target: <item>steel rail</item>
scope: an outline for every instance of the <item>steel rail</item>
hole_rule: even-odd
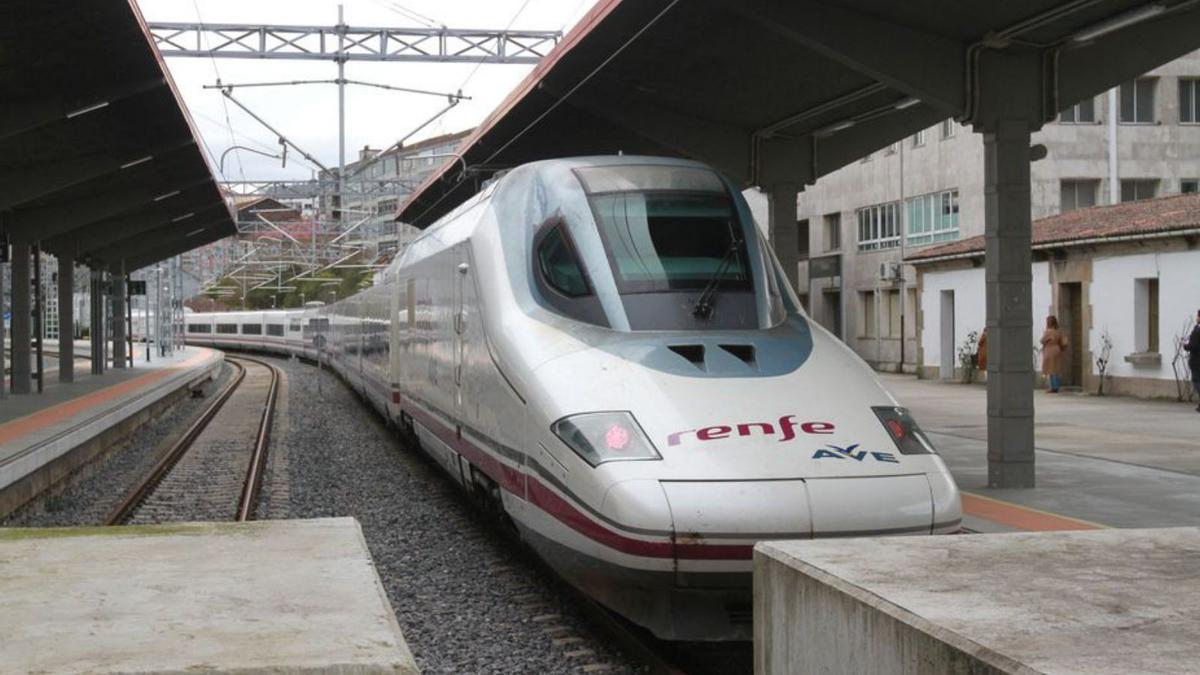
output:
[[[274,417],[274,411],[278,394],[279,370],[273,365],[261,360],[238,355],[237,359],[257,364],[267,369],[271,376],[270,386],[256,437],[255,445],[248,468],[243,490],[239,502],[236,518],[238,522],[253,520],[267,463],[270,432]]]
[[[105,521],[105,525],[120,525],[125,523],[131,518],[138,508],[155,489],[180,460],[213,418],[244,380],[246,373],[245,367],[233,360],[228,361],[239,370],[231,381],[195,421],[189,427],[182,437],[175,442],[163,457],[147,475],[122,501],[109,515]]]

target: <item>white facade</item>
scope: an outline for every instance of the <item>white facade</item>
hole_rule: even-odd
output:
[[[1067,311],[1056,297],[1056,285],[1084,278],[1081,337],[1086,349],[1081,355],[1085,376],[1080,386],[1091,392],[1097,388],[1099,372],[1095,359],[1101,354],[1106,333],[1112,342],[1105,390],[1144,396],[1174,397],[1176,343],[1189,334],[1200,306],[1200,249],[1188,248],[1181,238],[1161,245],[1166,250],[1139,252],[1157,245],[1133,246],[1111,251],[1083,252],[1066,260],[1034,262],[1032,316],[1034,341],[1041,334],[1046,316]],[[985,324],[985,270],[966,261],[921,265],[920,372],[929,377],[954,378],[958,351],[971,331],[980,332]],[[1149,293],[1150,281],[1156,282],[1156,293]],[[948,344],[953,346],[949,355],[945,352]]]
[[[954,369],[958,367],[957,352],[967,342],[969,333],[981,333],[986,323],[985,300],[985,270],[981,267],[932,271],[924,275],[920,295],[921,314],[920,327],[921,364],[926,372],[937,372],[942,379],[954,379]],[[1049,280],[1049,263],[1037,261],[1032,268],[1033,282],[1032,318],[1036,340],[1047,315],[1051,313],[1051,290]]]
[[[1186,338],[1191,329],[1200,306],[1200,250],[1183,251],[1099,257],[1093,261],[1093,277],[1091,292],[1093,317],[1090,343],[1093,354],[1100,352],[1100,335],[1107,330],[1113,342],[1112,361],[1109,371],[1113,376],[1174,380],[1171,360],[1175,353],[1175,341]],[[1150,330],[1144,319],[1148,315],[1143,305],[1147,300],[1141,280],[1158,279],[1158,339],[1157,352],[1162,357],[1158,363],[1131,363],[1124,360],[1126,355],[1146,352]]]
[[[838,334],[867,361],[882,369],[897,370],[902,366],[912,371],[917,365],[918,342],[915,329],[918,306],[915,269],[899,262],[921,248],[984,233],[983,136],[948,120],[819,179],[799,195],[797,217],[803,238],[801,258],[838,254],[842,260],[843,279],[809,279],[807,262],[800,262],[798,290],[812,316]],[[1048,156],[1031,164],[1031,215],[1035,220],[1080,206],[1120,202],[1123,185],[1132,199],[1200,190],[1200,116],[1180,105],[1184,91],[1200,92],[1200,51],[1160,66],[1139,79],[1144,94],[1141,118],[1125,120],[1119,103],[1113,112],[1108,93],[1095,96],[1081,122],[1071,116],[1045,125],[1031,140],[1046,147]],[[864,237],[859,224],[863,213],[869,219],[882,213],[883,231]],[[880,271],[899,265],[900,276],[886,280]],[[1115,129],[1115,163],[1110,163],[1110,130]],[[834,319],[843,316],[841,330],[836,332]]]

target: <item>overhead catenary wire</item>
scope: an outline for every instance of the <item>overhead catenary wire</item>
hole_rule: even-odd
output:
[[[228,104],[222,99],[222,104],[224,111],[224,124],[229,134],[231,147],[237,144],[229,114]],[[209,60],[215,76],[219,81],[221,76],[215,57],[211,55],[212,47],[206,34],[203,38],[206,46],[210,52]],[[244,167],[239,153],[235,151],[234,155],[238,166],[239,177],[245,182]],[[200,24],[204,23],[199,4],[199,0],[192,0],[197,19]],[[214,154],[202,136],[202,141],[210,158],[216,159]],[[228,176],[221,170],[222,177],[228,180]]]
[[[481,162],[476,163],[475,167],[486,166],[516,141],[521,138],[594,77],[626,49],[659,21],[678,4],[680,0],[674,0],[661,10],[644,25],[615,49],[599,64],[561,96],[555,99],[550,106],[524,127],[515,133],[497,149]],[[446,191],[413,219],[418,220],[437,206],[450,195],[452,191]],[[471,170],[464,161],[463,177]]]

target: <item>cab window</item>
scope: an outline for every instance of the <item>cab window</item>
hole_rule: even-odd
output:
[[[556,291],[570,298],[582,297],[590,293],[586,277],[563,231],[561,222],[549,229],[538,244],[537,255],[540,269],[547,285]]]
[[[557,215],[537,228],[533,245],[533,258],[534,276],[542,304],[548,309],[566,317],[604,327],[609,325],[599,300],[577,255],[577,250],[564,222]]]

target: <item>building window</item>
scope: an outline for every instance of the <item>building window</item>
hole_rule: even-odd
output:
[[[810,231],[808,219],[797,220],[797,248],[798,260],[802,261],[807,260],[810,256]]]
[[[1155,197],[1159,180],[1153,179],[1126,179],[1121,181],[1121,201],[1125,202],[1149,199]]]
[[[1096,123],[1095,106],[1095,98],[1088,98],[1076,104],[1061,111],[1059,118],[1060,123],[1069,124]]]
[[[940,125],[940,138],[945,139],[952,138],[955,134],[955,125],[953,119],[948,118],[948,119],[942,121]]]
[[[1060,181],[1060,212],[1066,212],[1096,205],[1097,195],[1099,188],[1099,179],[1069,179]]]
[[[898,247],[900,243],[899,222],[899,202],[883,204],[864,208],[857,210],[858,232],[858,249],[863,251],[883,249]]]
[[[925,145],[926,139],[926,130],[923,129],[913,134],[912,139],[912,146],[917,147]]]
[[[1192,194],[1200,192],[1200,179],[1192,178],[1186,178],[1180,180],[1180,192],[1183,194]]]
[[[891,338],[901,338],[901,292],[897,289],[884,291],[880,308],[882,313],[881,330],[882,337]]]
[[[957,239],[959,235],[959,207],[957,189],[910,198],[907,202],[908,230],[908,242],[913,245],[920,245]]]
[[[841,249],[841,230],[840,213],[827,214],[823,217],[824,225],[824,242],[826,251],[835,251]]]
[[[1179,107],[1180,123],[1189,124],[1200,123],[1200,79],[1179,78]]]
[[[1158,353],[1160,348],[1159,335],[1159,280],[1155,278],[1135,279],[1134,309],[1135,325],[1135,350],[1140,353]]]
[[[864,291],[859,293],[859,317],[858,315],[859,336],[865,338],[871,338],[876,337],[876,299],[874,290]]]
[[[1155,121],[1154,112],[1154,98],[1156,78],[1140,78],[1120,85],[1119,92],[1120,105],[1119,118],[1120,122],[1126,124],[1150,124]]]

